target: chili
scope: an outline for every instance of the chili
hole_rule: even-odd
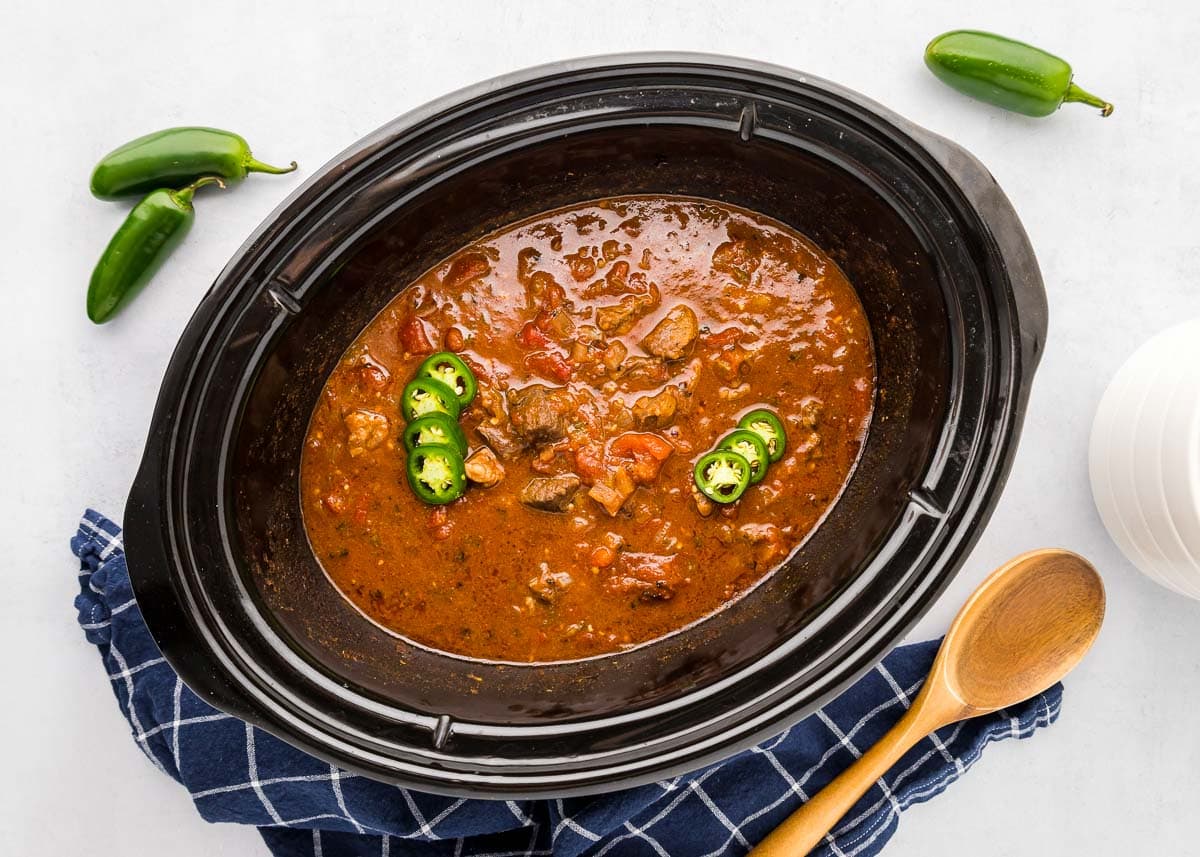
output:
[[[737,501],[744,493],[750,483],[751,469],[750,462],[740,454],[731,450],[716,450],[706,454],[699,459],[694,468],[694,479],[697,486],[704,495],[716,503],[727,504]]]
[[[767,409],[754,409],[739,420],[738,427],[753,432],[761,437],[767,446],[770,463],[778,462],[783,456],[786,448],[786,432],[782,423],[775,413]]]
[[[316,401],[303,448],[298,497],[312,548],[336,588],[371,620],[415,643],[471,659],[531,662],[573,660],[621,650],[663,636],[712,614],[773,572],[821,522],[859,457],[876,392],[870,324],[843,270],[817,246],[782,223],[719,202],[675,197],[625,197],[576,205],[505,226],[455,251],[414,279],[389,283],[396,294],[349,346]],[[457,420],[468,442],[465,494],[449,505],[427,505],[409,486],[399,398],[426,358],[438,351],[456,352],[477,375],[478,394]],[[791,436],[783,459],[733,504],[714,503],[694,484],[696,462],[755,408],[775,412]],[[563,355],[575,370],[566,384],[525,364],[536,351]],[[350,264],[336,277],[349,290],[365,269]],[[462,352],[446,338],[454,328],[464,335]],[[387,265],[372,254],[367,266]]]
[[[953,88],[965,94],[1006,109],[1034,117],[1042,117],[1055,113],[1064,102],[1079,102],[1101,109],[1101,115],[1107,117],[1113,112],[1113,105],[1085,91],[1073,82],[1072,68],[1066,61],[1041,49],[991,33],[967,30],[946,32],[932,40],[925,49],[925,63],[934,75]]]
[[[454,449],[448,446],[429,445],[416,447],[409,453],[406,469],[409,486],[420,500],[431,505],[443,505],[458,499],[464,494],[466,486],[465,467],[462,456]]]
[[[433,445],[450,447],[456,451],[465,459],[468,451],[468,444],[460,425],[447,414],[438,412],[432,412],[411,421],[405,428],[403,434],[403,442],[406,450],[410,452],[417,447]]]
[[[730,450],[738,453],[748,461],[751,467],[749,485],[759,484],[766,475],[769,466],[771,462],[767,445],[762,436],[753,431],[745,429],[737,429],[721,440],[716,446],[716,450]]]
[[[418,377],[409,383],[404,389],[401,396],[401,410],[405,419],[410,422],[429,413],[444,413],[452,419],[457,420],[461,409],[458,398],[452,389],[440,381],[426,377]]]
[[[106,248],[92,274],[87,295],[87,313],[90,320],[98,324],[107,321],[121,308],[149,281],[165,259],[182,240],[194,222],[193,196],[199,188],[212,184],[225,187],[220,178],[209,176],[197,180],[180,190],[158,189],[149,194],[133,208]]]
[[[255,160],[245,139],[228,131],[202,127],[179,127],[167,129],[143,136],[127,143],[106,155],[93,170],[90,183],[91,192],[99,199],[114,199],[148,192],[163,187],[177,189],[193,183],[202,176],[215,175],[232,182],[242,181],[250,172],[281,174],[298,169],[295,160],[288,167],[277,167]]]
[[[441,382],[454,391],[461,407],[467,407],[475,397],[477,390],[477,381],[471,369],[461,358],[450,352],[444,351],[433,355],[426,359],[418,369],[417,376],[430,378]]]

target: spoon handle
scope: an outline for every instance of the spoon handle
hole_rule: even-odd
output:
[[[748,857],[802,857],[816,847],[875,781],[881,777],[916,743],[942,724],[934,711],[919,699],[887,734],[823,789],[805,803],[751,851]]]

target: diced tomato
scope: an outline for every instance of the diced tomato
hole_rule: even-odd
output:
[[[626,468],[635,483],[644,485],[649,484],[656,479],[664,461],[671,455],[674,449],[670,443],[656,434],[630,432],[619,436],[610,443],[609,451],[613,456],[633,460]]]
[[[587,443],[575,451],[575,470],[585,484],[592,485],[606,476],[607,470],[603,446],[598,443]]]
[[[559,353],[542,351],[530,354],[524,359],[525,366],[533,372],[544,377],[555,379],[562,383],[569,381],[572,376],[574,369],[573,365]]]
[[[609,450],[615,455],[625,457],[634,457],[640,454],[645,454],[661,462],[670,456],[674,450],[672,444],[657,434],[649,433],[628,432],[621,435],[613,440]]]
[[[704,342],[708,347],[715,349],[721,349],[736,344],[740,339],[742,335],[741,329],[736,327],[730,327],[718,333],[705,337]]]
[[[550,340],[542,330],[532,321],[526,323],[522,328],[517,337],[518,341],[523,347],[531,349],[538,348],[544,348],[549,344]]]
[[[401,324],[399,332],[400,343],[406,352],[415,355],[433,354],[434,349],[423,322],[419,317],[413,316]]]

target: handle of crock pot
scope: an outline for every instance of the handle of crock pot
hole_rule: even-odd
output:
[[[1029,380],[1041,357],[1047,335],[1048,321],[1048,305],[1044,282],[1030,241],[1011,203],[987,168],[969,152],[954,142],[918,126],[911,126],[910,131],[935,158],[942,167],[957,183],[981,216],[1006,263],[1011,284],[1021,345],[1022,363],[1030,371],[1025,374],[1024,392],[1028,391]]]

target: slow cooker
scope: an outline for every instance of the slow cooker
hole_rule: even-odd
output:
[[[272,214],[224,268],[181,336],[162,385],[143,460],[125,512],[126,551],[139,606],[166,659],[202,698],[330,762],[376,778],[439,793],[498,798],[574,795],[645,783],[706,765],[784,730],[862,675],[899,641],[944,590],[982,530],[1009,472],[1047,321],[1044,289],[1027,236],[988,170],[962,149],[840,86],[795,71],[747,60],[688,54],[642,54],[569,61],[502,77],[453,94],[391,122],[336,157]],[[422,647],[369,622],[332,586],[308,545],[299,508],[299,462],[306,425],[322,384],[350,341],[401,288],[457,248],[503,225],[561,205],[621,194],[680,194],[730,202],[776,218],[808,235],[838,262],[860,294],[875,337],[879,393],[860,463],[823,524],[778,570],[727,608],[684,630],[629,651],[577,661],[523,665],[474,661]]]

